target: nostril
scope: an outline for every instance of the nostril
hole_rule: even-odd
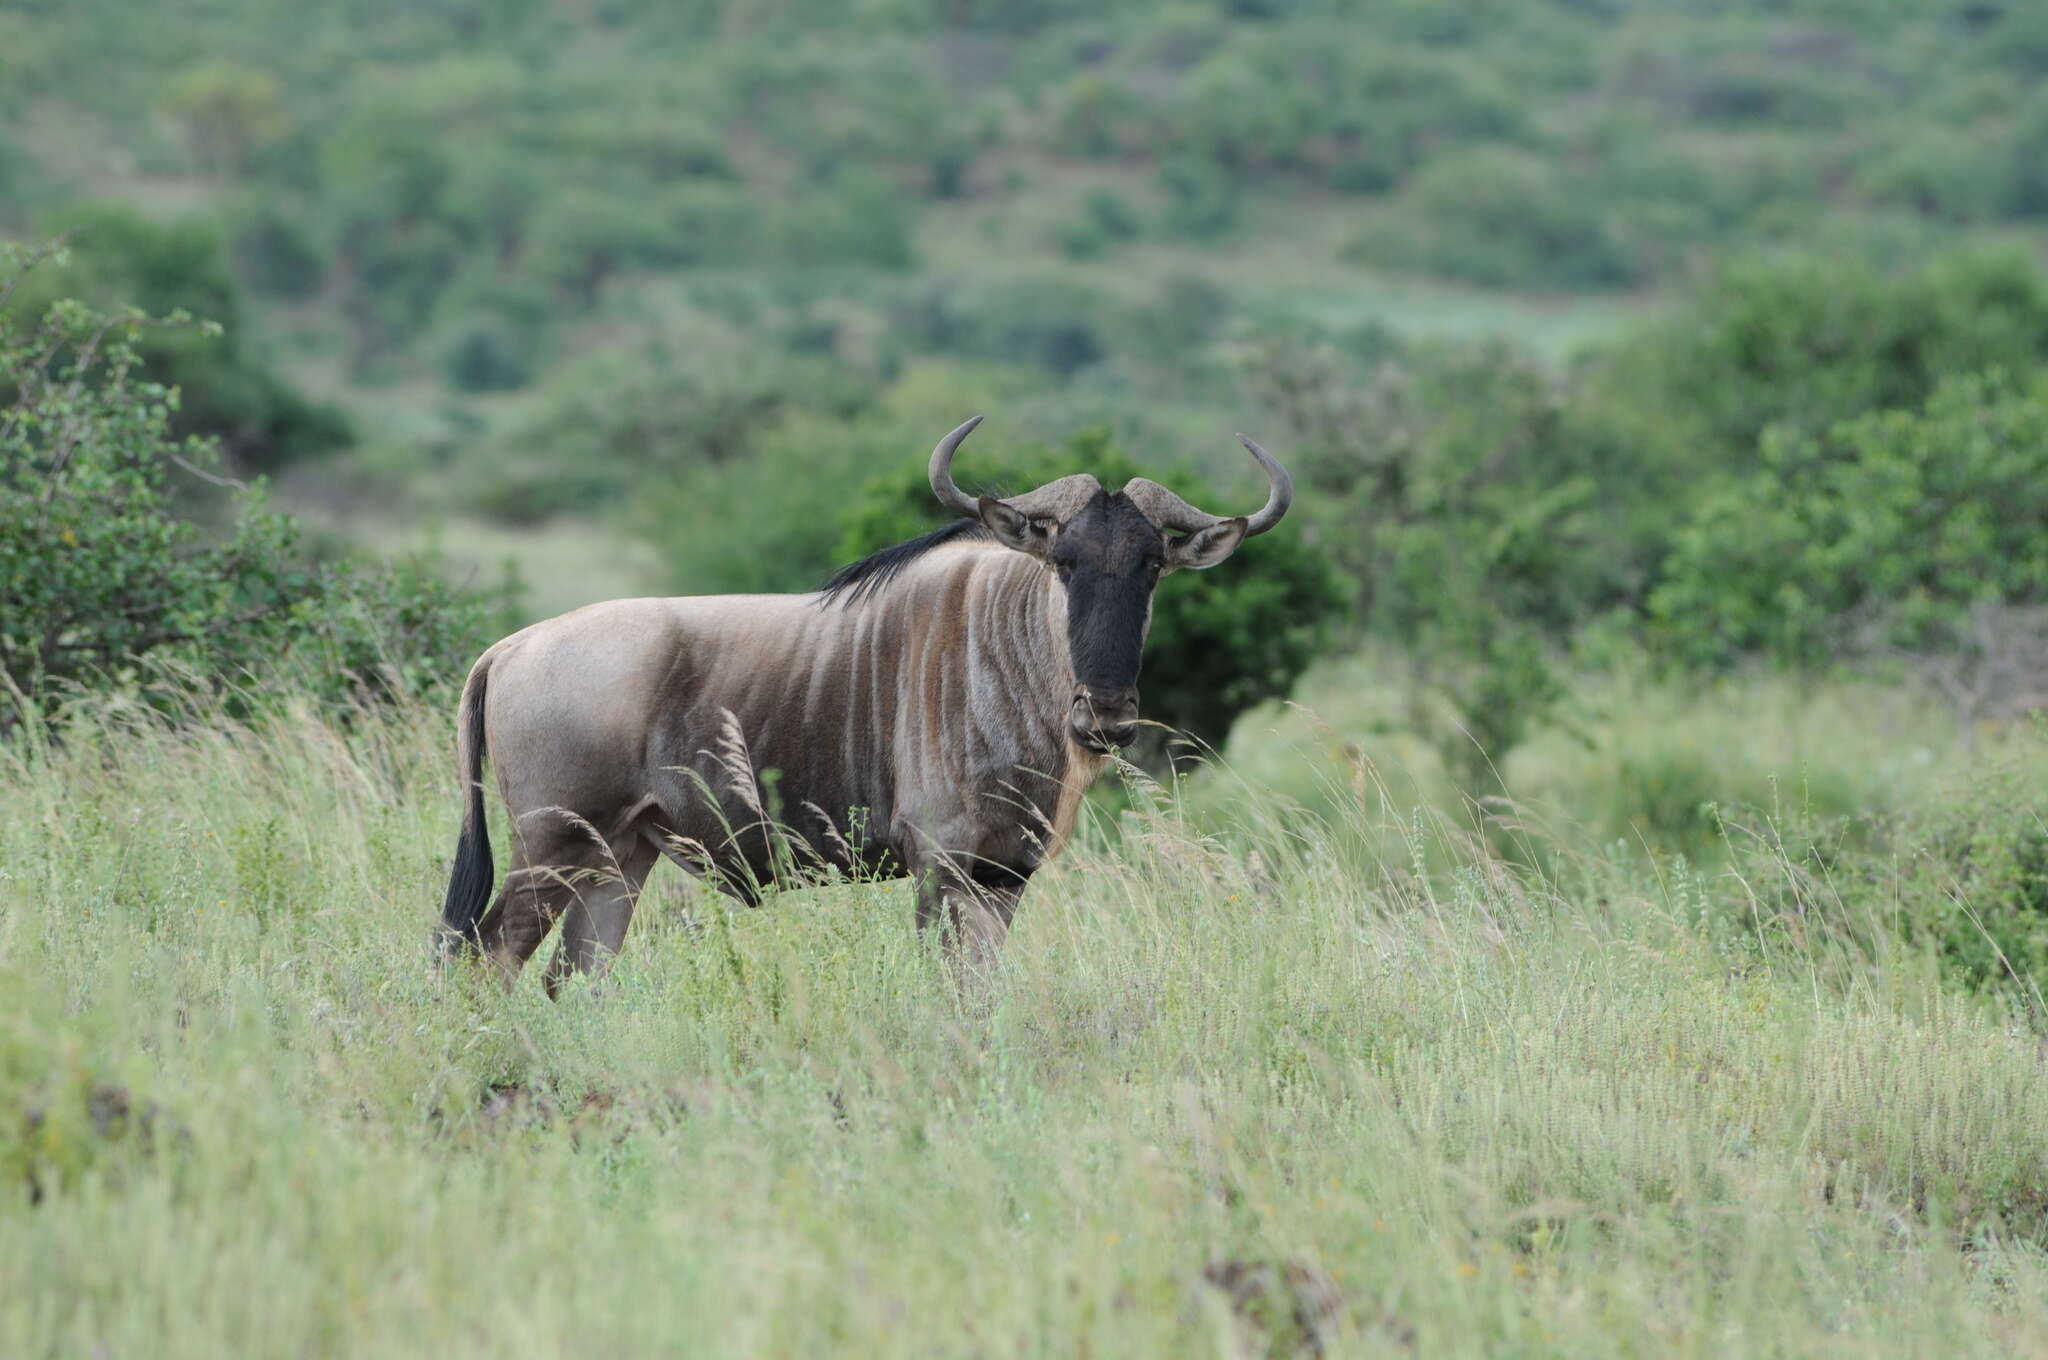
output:
[[[1069,717],[1070,728],[1082,744],[1098,749],[1129,744],[1136,731],[1138,715],[1137,695],[1134,690],[1083,690],[1075,695]]]

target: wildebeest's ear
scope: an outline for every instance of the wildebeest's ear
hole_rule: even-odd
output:
[[[1045,555],[1049,541],[1048,532],[1022,512],[1000,500],[985,496],[978,500],[979,518],[998,541],[1011,548],[1038,557]]]
[[[1213,566],[1225,560],[1236,550],[1246,536],[1249,521],[1244,517],[1235,517],[1168,541],[1168,569],[1194,568],[1199,569]]]

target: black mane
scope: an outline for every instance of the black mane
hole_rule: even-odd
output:
[[[953,542],[993,538],[986,527],[976,519],[960,518],[927,533],[883,549],[837,570],[820,586],[821,604],[855,602],[881,589],[909,564],[934,548]]]

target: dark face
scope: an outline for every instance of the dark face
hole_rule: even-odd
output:
[[[1005,545],[1043,560],[1056,576],[1066,599],[1070,655],[1076,682],[1067,722],[1074,741],[1099,753],[1130,742],[1138,720],[1138,678],[1154,589],[1161,576],[1177,569],[1210,567],[1230,556],[1248,532],[1246,518],[1221,519],[1184,534],[1168,536],[1124,493],[1097,489],[1063,523],[1035,517],[1003,501],[982,497],[977,506],[983,523]]]
[[[1049,538],[1045,556],[1066,594],[1069,648],[1077,684],[1067,719],[1075,741],[1098,753],[1131,742],[1138,716],[1138,681],[1154,588],[1168,564],[1167,540],[1123,494],[1102,492]]]

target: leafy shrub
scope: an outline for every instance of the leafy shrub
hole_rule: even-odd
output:
[[[234,229],[228,246],[238,273],[254,291],[265,295],[294,301],[309,297],[318,292],[325,274],[325,261],[301,224],[272,204],[259,204],[246,214]]]
[[[1928,217],[1956,223],[1975,223],[1993,220],[2005,209],[2014,181],[2010,167],[1980,129],[1931,128],[1899,142],[1860,174],[1857,185],[1862,195],[1874,202],[1906,206]]]
[[[1058,238],[1062,251],[1072,259],[1092,258],[1136,237],[1140,229],[1137,217],[1125,199],[1110,190],[1098,188],[1089,192],[1083,200],[1081,219],[1062,228]]]
[[[1083,71],[1074,74],[1054,96],[1049,139],[1054,149],[1085,156],[1106,157],[1133,150],[1146,140],[1146,109],[1136,93],[1098,71]]]
[[[483,599],[451,590],[420,563],[380,569],[318,559],[291,518],[263,510],[258,493],[238,494],[220,535],[170,513],[175,474],[205,478],[218,453],[210,441],[168,433],[179,402],[178,390],[144,379],[139,339],[154,326],[139,312],[102,313],[76,302],[58,301],[27,325],[0,308],[0,478],[0,676],[11,698],[1,727],[77,688],[135,688],[164,704],[190,700],[190,690],[151,689],[149,679],[170,673],[245,706],[255,683],[289,676],[320,697],[343,703],[442,683],[462,675],[480,639],[487,610]],[[13,278],[21,256],[13,251],[4,277]]]
[[[1224,235],[1236,226],[1243,192],[1238,178],[1211,160],[1185,155],[1171,158],[1160,168],[1159,181],[1166,194],[1166,205],[1161,215],[1161,229],[1169,234],[1204,239]]]
[[[1174,271],[1161,280],[1149,312],[1153,322],[1144,328],[1145,333],[1156,340],[1161,353],[1182,358],[1190,345],[1206,338],[1216,330],[1234,309],[1230,294],[1207,276],[1190,271]]]
[[[1995,60],[2023,76],[2037,80],[2048,75],[2048,12],[2034,5],[2011,4],[1997,8],[2002,11],[1983,37],[1985,51]]]
[[[960,283],[945,279],[919,288],[898,300],[891,310],[890,332],[910,347],[958,358],[986,359],[1039,366],[1063,378],[1106,359],[1110,348],[1101,328],[1110,310],[1086,288],[1061,280],[1024,276],[987,283]]]
[[[1747,455],[1767,425],[1790,423],[1813,433],[1869,411],[1920,405],[1945,376],[2002,366],[2020,373],[2048,358],[2048,284],[2034,262],[2017,253],[1965,250],[1929,257],[1911,268],[1887,267],[1879,261],[1796,252],[1754,253],[1733,258],[1701,278],[1670,316],[1599,355],[1584,371],[1594,401],[1626,400],[1646,418],[1629,429],[1634,451],[1622,455],[1639,467],[1645,451],[1695,465],[1725,466]]]
[[[1434,710],[1418,717],[1448,766],[1468,790],[1497,792],[1492,767],[1546,711],[1564,683],[1555,659],[1566,636],[1590,617],[1604,584],[1597,571],[1605,518],[1591,481],[1576,469],[1551,379],[1534,359],[1505,345],[1390,347],[1367,382],[1353,379],[1354,358],[1327,341],[1282,339],[1266,342],[1246,355],[1247,375],[1285,422],[1305,535],[1354,582],[1356,618],[1366,631],[1397,642]]]
[[[1349,249],[1354,256],[1388,267],[1421,269],[1455,279],[1493,287],[1603,288],[1624,286],[1636,281],[1636,269],[1623,248],[1610,234],[1603,213],[1533,156],[1500,148],[1479,148],[1444,157],[1427,165],[1385,217],[1360,234]]]
[[[1945,375],[2002,367],[2021,374],[2048,360],[2048,290],[2038,266],[2020,255],[1969,250],[1928,257],[1909,267],[1890,267],[1850,254],[1826,259],[1804,252],[1741,255],[1704,275],[1670,311],[1616,343],[1588,353],[1575,366],[1562,408],[1561,473],[1589,477],[1605,497],[1604,530],[1589,546],[1588,571],[1605,580],[1601,606],[1641,610],[1666,566],[1679,525],[1726,478],[1754,472],[1763,431],[1773,425],[1817,438],[1838,422],[1876,410],[1919,408]]]
[[[2048,973],[2048,824],[2041,815],[2041,793],[2048,766],[2048,731],[2037,723],[2014,732],[1937,793],[1895,819],[1884,856],[1864,869],[1866,907],[1879,920],[1895,924],[1909,941],[1931,947],[1946,968],[1967,984],[2002,992],[2031,1007],[2039,1007]]]
[[[2029,107],[2013,140],[2007,172],[2010,177],[2005,206],[2016,217],[2032,219],[2048,218],[2048,98],[2037,98]]]
[[[169,93],[168,112],[182,124],[196,160],[209,171],[231,173],[244,169],[264,144],[280,136],[288,127],[290,117],[276,79],[265,72],[215,60],[187,69],[176,78]]]
[[[672,189],[663,200],[670,246],[680,262],[689,265],[730,265],[748,260],[759,248],[765,214],[757,198],[738,186],[721,182],[691,181]]]
[[[310,402],[243,349],[240,305],[216,230],[199,220],[157,224],[120,205],[79,204],[51,219],[73,244],[66,269],[48,268],[23,281],[13,303],[17,313],[36,313],[61,296],[77,297],[103,308],[131,304],[152,315],[182,310],[217,321],[219,333],[203,338],[188,330],[155,331],[138,336],[142,359],[166,385],[179,387],[189,395],[171,419],[171,433],[215,439],[237,469],[267,472],[334,452],[352,442],[351,429],[338,407]]]
[[[444,366],[450,384],[464,393],[512,390],[525,386],[531,377],[532,357],[530,341],[512,328],[489,319],[480,319],[463,326],[445,351]]]
[[[565,152],[601,163],[629,167],[654,183],[693,177],[732,179],[736,174],[718,133],[707,121],[689,111],[649,104],[622,110],[611,108],[579,108],[548,121],[546,134],[553,146]]]
[[[688,243],[678,241],[659,209],[629,195],[577,189],[550,198],[535,218],[529,266],[579,308],[593,306],[603,283],[619,270],[642,265],[679,263],[688,258]]]
[[[743,459],[768,434],[796,412],[816,412],[843,419],[858,413],[871,400],[868,386],[855,372],[829,357],[765,352],[749,346],[702,348],[659,343],[631,356],[600,355],[560,369],[546,381],[527,417],[503,435],[473,449],[460,474],[470,505],[508,521],[531,524],[561,513],[589,510],[622,498],[630,487],[652,492],[661,484],[702,477],[706,468]]]
[[[886,269],[903,269],[912,263],[910,217],[902,192],[876,175],[849,172],[838,176],[830,184],[794,198],[781,211],[771,211],[765,224],[765,259],[793,265],[863,265]]]
[[[1345,609],[1345,591],[1324,555],[1305,542],[1296,525],[1285,524],[1271,535],[1249,540],[1226,567],[1166,581],[1157,591],[1141,686],[1145,716],[1220,747],[1237,715],[1269,698],[1284,697],[1329,638]],[[1106,430],[1080,433],[1065,445],[1003,451],[978,457],[975,466],[982,485],[1010,494],[1073,472],[1086,470],[1112,489],[1141,474],[1170,486],[1192,502],[1216,512],[1235,503],[1186,471],[1141,466],[1111,443]],[[840,516],[840,557],[849,561],[946,523],[952,517],[935,502],[921,467],[902,465],[870,481]]]
[[[2048,602],[2048,562],[2039,551],[2040,526],[2048,520],[2048,400],[1997,375],[1954,379],[1940,387],[1922,410],[1871,412],[1818,437],[1790,428],[1772,429],[1762,440],[1759,467],[1710,498],[1679,532],[1651,610],[1669,637],[1688,655],[1711,661],[1758,649],[1809,662],[1870,641],[1900,647],[1926,646],[1984,599],[2031,605]]]
[[[1287,24],[1211,29],[1212,21],[1183,24],[1170,12],[1151,44],[1132,44],[1106,75],[1070,91],[1061,127],[1092,133],[1092,154],[1150,154],[1205,163],[1234,178],[1283,170],[1312,176],[1341,189],[1374,190],[1392,183],[1447,148],[1482,141],[1520,141],[1527,135],[1527,117],[1508,94],[1460,63],[1412,46],[1392,46],[1339,18],[1307,18]]]

